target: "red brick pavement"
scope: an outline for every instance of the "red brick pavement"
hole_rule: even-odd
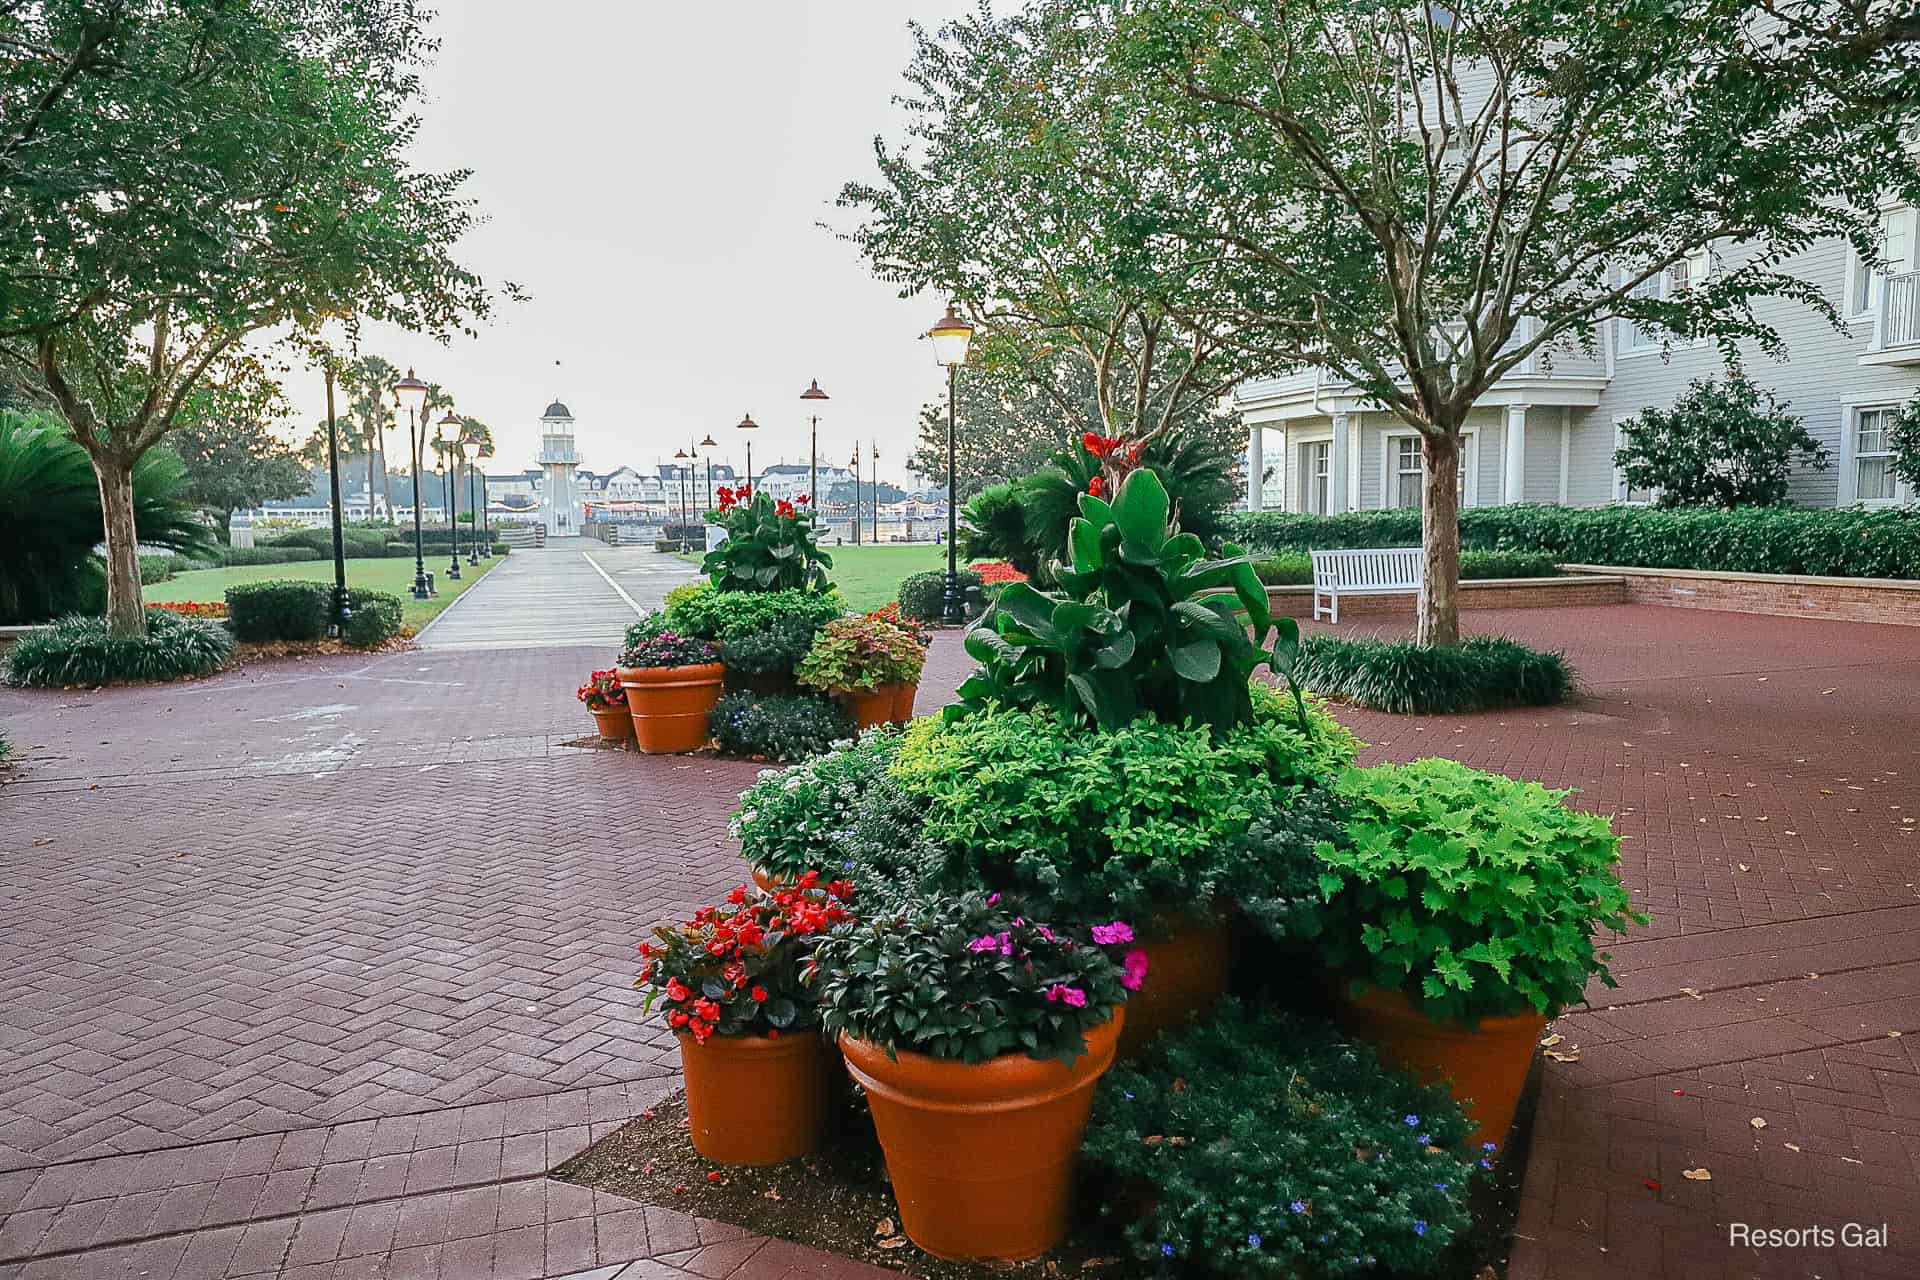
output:
[[[0,694],[0,713],[28,759],[0,795],[0,959],[0,1277],[376,1276],[873,1277],[890,1274],[547,1180],[540,1174],[672,1087],[671,1047],[638,1013],[628,982],[638,928],[708,898],[738,877],[723,821],[750,765],[643,759],[564,746],[588,728],[569,694],[595,651],[531,650],[275,664],[191,686],[78,694]],[[1576,803],[1617,816],[1630,888],[1656,924],[1613,950],[1621,985],[1557,1024],[1576,1061],[1547,1062],[1512,1276],[1914,1276],[1920,1263],[1920,873],[1920,764],[1911,727],[1920,647],[1910,629],[1621,606],[1472,614],[1469,626],[1568,649],[1587,677],[1588,697],[1572,707],[1469,717],[1399,718],[1342,710],[1377,759],[1437,753],[1583,790]],[[1727,1223],[1779,1226],[1888,1221],[1890,1249],[1730,1250]],[[923,685],[922,711],[944,700],[964,662],[945,635]]]

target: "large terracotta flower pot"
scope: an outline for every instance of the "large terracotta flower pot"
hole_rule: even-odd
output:
[[[1119,1049],[1122,1058],[1131,1058],[1145,1051],[1161,1032],[1184,1022],[1191,1014],[1204,1013],[1226,993],[1232,974],[1235,935],[1228,921],[1203,915],[1161,918],[1139,944],[1150,961],[1143,986],[1128,1000],[1126,1022]]]
[[[1089,1050],[1069,1067],[1058,1059],[1040,1061],[1015,1053],[974,1065],[907,1052],[892,1060],[878,1045],[843,1035],[839,1044],[854,1078],[866,1092],[907,1236],[928,1253],[951,1260],[1015,1261],[1036,1257],[1066,1238],[1074,1159],[1091,1106],[1093,1086],[1111,1063],[1124,1019],[1118,1007],[1111,1020],[1087,1033]]]
[[[889,687],[894,691],[894,699],[890,719],[894,724],[905,725],[913,719],[918,687],[918,680]]]
[[[854,720],[856,728],[861,730],[889,723],[893,717],[896,694],[893,685],[871,690],[852,690],[839,692],[838,697]]]
[[[764,892],[773,893],[787,884],[787,878],[771,871],[758,864],[753,864],[751,868],[751,877],[754,884]]]
[[[1368,986],[1356,992],[1344,977],[1337,984],[1334,1019],[1347,1033],[1374,1046],[1387,1063],[1412,1071],[1428,1082],[1445,1082],[1479,1129],[1474,1141],[1504,1145],[1546,1018],[1534,1014],[1482,1017],[1476,1026],[1431,1020],[1404,994]]]
[[[598,729],[599,736],[605,741],[623,741],[633,736],[633,726],[630,711],[624,705],[610,708],[590,708]]]
[[[727,1164],[764,1165],[795,1159],[817,1150],[828,1127],[836,1078],[841,1078],[840,1063],[831,1046],[813,1031],[801,1031],[775,1038],[711,1036],[703,1046],[684,1033],[678,1036],[683,1064],[691,1140],[696,1150],[708,1159]]]
[[[616,673],[626,695],[637,745],[645,753],[677,753],[697,750],[708,743],[707,716],[722,694],[724,667],[719,662],[681,667],[617,668]]]

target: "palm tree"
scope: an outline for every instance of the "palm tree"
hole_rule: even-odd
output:
[[[350,391],[349,414],[355,426],[353,436],[367,448],[369,519],[374,520],[380,507],[386,506],[391,521],[391,507],[387,499],[383,433],[390,419],[387,396],[399,376],[398,369],[379,355],[363,355],[344,370],[343,383]]]

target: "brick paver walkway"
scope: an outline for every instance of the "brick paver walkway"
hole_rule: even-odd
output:
[[[541,1174],[673,1087],[672,1046],[634,1001],[631,947],[644,925],[704,902],[739,878],[724,819],[753,765],[694,759],[646,759],[566,745],[590,730],[570,691],[604,649],[524,648],[282,662],[176,688],[0,695],[0,713],[27,760],[0,794],[0,1277],[471,1277],[886,1276],[808,1250],[546,1180]],[[1614,607],[1475,615],[1472,626],[1569,648],[1587,676],[1591,695],[1575,707],[1477,717],[1401,718],[1342,712],[1379,759],[1437,754],[1584,789],[1579,804],[1619,815],[1630,885],[1656,925],[1614,951],[1622,987],[1558,1024],[1573,1062],[1547,1062],[1513,1276],[1911,1276],[1920,1272],[1920,823],[1920,764],[1912,730],[1920,630]],[[1757,1253],[1727,1247],[1728,1222],[1776,1227],[1888,1221],[1891,1248]],[[925,711],[956,683],[963,661],[944,635],[922,690]]]

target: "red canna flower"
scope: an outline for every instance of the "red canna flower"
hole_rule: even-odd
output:
[[[1087,491],[1091,496],[1102,497],[1106,489],[1104,477],[1096,475],[1089,482]]]

